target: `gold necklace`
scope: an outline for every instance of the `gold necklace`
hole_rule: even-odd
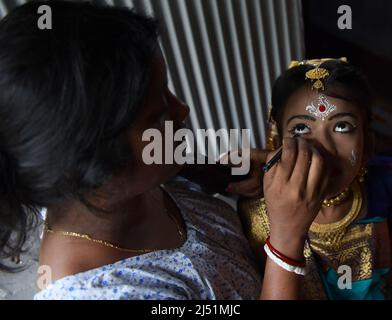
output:
[[[78,238],[84,239],[101,245],[111,248],[122,251],[136,253],[147,253],[163,249],[135,249],[123,248],[105,240],[100,239],[96,239],[87,234],[84,234],[71,231],[59,230],[52,230],[49,226],[46,217],[44,224],[44,232],[52,234],[59,234],[63,236],[73,237]],[[165,207],[165,212],[175,223],[182,242],[183,243],[185,238],[184,234],[176,218]]]
[[[332,198],[323,200],[322,206],[324,207],[324,208],[338,205],[342,202],[349,196],[350,192],[350,188],[347,188],[338,195]],[[362,167],[357,177],[359,182],[363,183],[364,181],[364,177],[367,173],[368,170],[364,167]]]
[[[324,199],[322,205],[324,208],[338,205],[342,202],[349,196],[350,192],[350,188],[346,188],[345,190],[340,193],[340,194],[332,198],[328,199]]]
[[[313,222],[309,229],[311,232],[320,233],[335,231],[348,226],[352,222],[357,218],[362,207],[362,203],[363,201],[362,197],[362,193],[358,182],[356,180],[351,184],[351,189],[353,193],[353,200],[351,208],[348,214],[344,218],[339,221],[332,223],[325,224],[321,224]]]

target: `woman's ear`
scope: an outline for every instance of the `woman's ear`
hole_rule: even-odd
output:
[[[376,143],[375,142],[375,135],[373,131],[371,130],[370,129],[365,137],[364,152],[363,163],[365,166],[367,162],[374,156],[376,152],[375,147]]]

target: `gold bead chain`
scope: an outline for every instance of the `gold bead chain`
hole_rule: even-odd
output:
[[[163,250],[158,248],[152,249],[134,249],[124,248],[102,239],[96,239],[87,234],[79,233],[71,231],[59,230],[53,230],[50,228],[46,218],[44,225],[44,232],[52,234],[59,234],[63,236],[70,237],[79,238],[87,240],[107,247],[118,250],[127,252],[138,253],[147,253],[159,250]],[[182,242],[185,240],[185,236],[176,218],[165,208],[165,212],[175,223]]]

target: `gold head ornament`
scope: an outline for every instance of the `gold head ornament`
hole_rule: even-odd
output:
[[[329,76],[329,71],[326,69],[319,66],[326,61],[337,60],[332,58],[323,58],[321,59],[313,59],[300,61],[294,60],[289,65],[289,69],[302,65],[311,65],[315,67],[305,73],[305,79],[311,80],[312,84],[312,89],[321,90],[326,90],[322,80]],[[347,63],[347,58],[342,57],[338,60]]]

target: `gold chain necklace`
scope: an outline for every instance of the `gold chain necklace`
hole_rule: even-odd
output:
[[[347,188],[338,195],[332,198],[323,200],[322,206],[325,208],[325,207],[329,207],[338,205],[342,202],[349,196],[350,192],[350,188]]]
[[[355,180],[351,185],[351,189],[353,193],[353,200],[351,208],[347,215],[339,221],[331,223],[325,224],[321,224],[314,222],[311,225],[309,231],[316,233],[324,233],[339,230],[347,226],[355,220],[358,216],[362,207],[362,202],[363,202],[361,189],[359,183]]]
[[[126,252],[139,253],[147,253],[163,249],[135,249],[123,248],[105,240],[100,239],[96,239],[87,234],[84,234],[71,231],[59,230],[52,230],[49,226],[46,217],[44,225],[44,232],[52,234],[59,234],[63,236],[78,238],[84,239],[104,246],[118,250]],[[185,236],[181,228],[177,219],[165,207],[165,212],[175,223],[182,242],[185,240]]]
[[[324,208],[338,205],[342,202],[349,196],[350,192],[350,188],[348,187],[338,195],[332,198],[323,200],[322,206],[324,207]],[[364,177],[367,173],[367,169],[364,167],[362,167],[358,175],[358,181],[361,183],[365,182],[364,181]]]

